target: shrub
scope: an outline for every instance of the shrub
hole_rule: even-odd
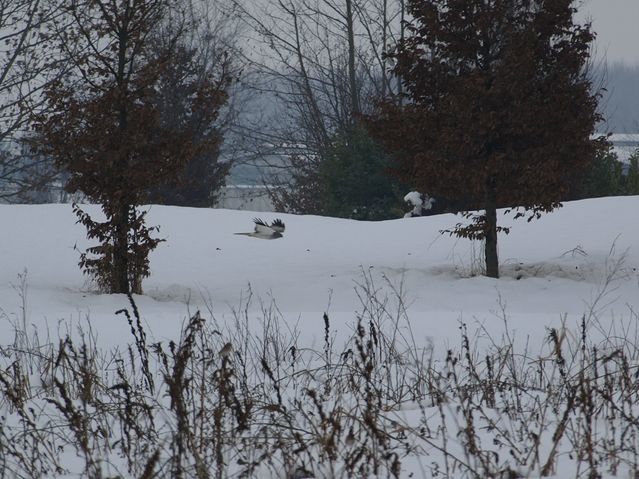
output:
[[[332,144],[324,153],[319,169],[320,182],[322,186],[321,201],[323,215],[364,220],[379,220],[402,217],[404,205],[400,193],[405,190],[397,179],[393,178],[389,171],[391,160],[368,134],[364,128],[355,125],[352,130],[343,132],[336,135]]]

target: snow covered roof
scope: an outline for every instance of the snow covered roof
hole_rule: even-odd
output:
[[[635,153],[639,148],[639,134],[612,134],[609,138],[613,145],[613,150],[621,162],[627,163],[634,152]]]
[[[639,144],[639,133],[612,133],[609,138],[611,142],[616,143],[628,143]]]
[[[609,141],[613,144],[613,150],[617,156],[618,160],[624,163],[628,163],[631,155],[639,149],[639,133],[614,133],[608,136]],[[601,134],[597,134],[593,136],[596,137],[603,135]]]

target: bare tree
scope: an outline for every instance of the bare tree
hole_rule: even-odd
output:
[[[386,52],[399,42],[402,32],[403,0],[300,0],[256,1],[232,0],[235,13],[242,19],[246,28],[247,57],[252,67],[244,81],[263,96],[262,103],[272,112],[264,118],[253,118],[258,125],[250,123],[242,125],[244,136],[252,139],[256,160],[269,169],[268,183],[281,183],[284,187],[276,191],[275,200],[291,205],[291,189],[312,195],[316,180],[312,177],[322,159],[323,151],[330,145],[335,134],[352,128],[359,114],[369,112],[372,98],[396,96],[397,85],[389,76]],[[315,204],[309,197],[298,202],[307,206]]]
[[[43,158],[29,157],[20,147],[19,140],[25,134],[31,113],[39,110],[42,105],[42,91],[56,76],[59,69],[53,68],[59,62],[50,48],[50,22],[60,15],[56,7],[56,2],[49,0],[0,0],[0,200],[15,200],[25,189],[32,188],[44,179],[48,178],[51,172]]]

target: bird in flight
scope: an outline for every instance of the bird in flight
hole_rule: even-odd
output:
[[[283,233],[285,229],[285,226],[281,219],[276,219],[269,225],[259,218],[254,219],[255,226],[254,231],[249,233],[234,233],[237,235],[244,235],[262,239],[277,239],[283,237]]]

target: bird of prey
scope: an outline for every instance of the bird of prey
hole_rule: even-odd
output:
[[[285,226],[281,219],[276,219],[272,222],[270,226],[258,217],[254,219],[255,226],[254,231],[250,233],[234,233],[237,235],[244,235],[262,239],[275,239],[283,237],[283,233],[285,229]]]

